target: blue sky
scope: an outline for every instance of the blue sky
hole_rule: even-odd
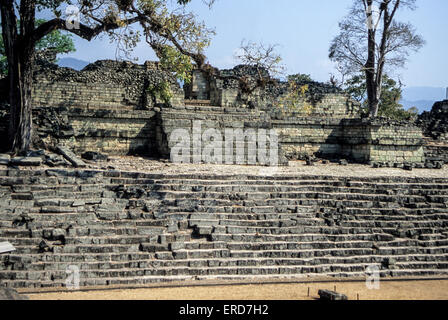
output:
[[[330,73],[336,73],[331,62],[327,59],[330,41],[338,32],[338,21],[346,15],[353,0],[218,0],[211,10],[199,0],[194,1],[187,7],[197,14],[198,18],[205,21],[208,26],[214,28],[217,33],[206,53],[212,65],[222,68],[227,68],[236,64],[233,55],[243,39],[270,44],[279,44],[278,50],[287,69],[288,74],[299,73],[309,74],[318,81],[328,81]],[[401,11],[397,19],[412,22],[427,43],[418,53],[411,55],[405,69],[397,70],[396,74],[406,86],[423,86],[448,87],[448,18],[448,0],[417,0],[418,9],[414,11]],[[68,56],[92,62],[99,59],[115,59],[115,46],[109,42],[108,37],[89,42],[75,37],[77,52]],[[133,54],[141,64],[146,60],[156,60],[148,44],[142,43],[135,50]]]

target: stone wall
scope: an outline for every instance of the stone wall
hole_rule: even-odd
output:
[[[155,156],[158,154],[156,146],[155,131],[155,111],[141,110],[136,111],[128,110],[118,110],[114,111],[73,109],[68,115],[70,123],[73,129],[73,136],[68,139],[64,139],[63,143],[72,148],[79,153],[87,151],[100,151],[112,155],[139,154]]]
[[[448,142],[448,100],[444,100],[435,103],[430,112],[424,112],[417,118],[416,124],[423,129],[424,135],[434,140]]]
[[[444,145],[436,144],[430,142],[424,146],[425,160],[430,163],[434,166],[434,162],[445,163],[443,164],[448,164],[448,145],[442,144]]]
[[[267,112],[275,118],[280,113],[283,117],[285,113],[291,117],[311,116],[315,117],[348,118],[358,117],[359,111],[359,104],[353,101],[340,89],[334,86],[328,84],[311,81],[296,83],[296,89],[291,88],[290,83],[272,79],[262,88],[255,89],[251,94],[244,94],[240,88],[240,83],[236,78],[241,77],[245,77],[250,85],[254,85],[256,75],[258,71],[246,66],[240,66],[227,70],[221,70],[219,76],[210,80],[210,97],[212,105],[216,105],[226,107],[245,107],[261,109]],[[303,87],[303,93],[298,96],[294,96],[294,90],[301,90]],[[289,106],[292,98],[294,99],[294,107]]]
[[[41,147],[48,148],[60,144],[68,145],[77,152],[92,151],[99,151],[114,155],[132,154],[136,153],[155,156],[157,152],[155,140],[155,110],[164,104],[159,96],[150,94],[149,89],[163,82],[168,82],[173,93],[172,104],[183,105],[184,101],[184,94],[173,75],[158,68],[157,63],[150,62],[140,65],[124,62],[104,60],[89,65],[80,72],[69,68],[60,68],[55,65],[40,61],[37,65],[34,78],[33,100],[35,131],[35,136]],[[0,130],[6,134],[8,121],[7,110],[3,109],[0,121]],[[1,95],[5,101],[6,92]],[[7,146],[3,145],[2,150]]]
[[[406,163],[419,164],[424,163],[423,141],[420,128],[404,123],[398,123],[385,120],[341,119],[334,119],[312,118],[308,117],[282,120],[273,120],[273,126],[278,131],[285,156],[289,159],[303,159],[307,156],[314,156],[337,159],[346,158],[362,163],[387,163],[401,165]]]
[[[306,156],[315,155],[322,157],[336,157],[341,154],[342,150],[340,140],[343,136],[343,132],[341,124],[341,120],[316,118],[312,117],[305,118],[290,118],[282,120],[272,120],[273,126],[277,131],[285,156],[291,160],[298,159],[303,160]]]
[[[108,60],[100,60],[85,67],[81,72],[68,68],[60,68],[55,65],[49,64],[39,65],[35,73],[35,81],[33,93],[33,103],[35,107],[46,106],[58,107],[62,106],[96,108],[106,108],[151,109],[162,102],[159,97],[150,95],[149,89],[158,85],[163,82],[169,83],[173,96],[171,104],[183,105],[183,91],[172,74],[159,69],[158,64],[154,62],[147,62],[141,65],[125,62],[120,62]]]
[[[59,144],[68,146],[79,154],[88,151],[95,151],[115,155],[139,154],[157,157],[158,153],[155,133],[156,123],[156,112],[148,110],[92,109],[83,108],[49,107],[40,107],[33,110],[34,130],[35,140],[39,148],[51,149]],[[0,121],[0,129],[6,136],[8,117],[3,117]],[[2,150],[6,150],[6,143],[1,144]]]
[[[35,83],[33,95],[35,130],[37,140],[43,149],[63,143],[78,152],[97,151],[114,155],[133,154],[137,153],[152,156],[170,157],[172,145],[170,136],[174,129],[185,129],[189,134],[193,134],[194,121],[202,121],[204,131],[208,128],[223,130],[228,128],[276,130],[279,137],[279,161],[284,164],[287,159],[302,159],[306,156],[313,155],[330,158],[345,158],[364,163],[371,162],[402,164],[406,162],[418,164],[424,161],[420,130],[406,123],[393,123],[383,119],[372,122],[357,119],[358,105],[350,100],[340,89],[327,84],[306,82],[304,93],[291,109],[284,98],[290,95],[290,83],[274,82],[248,96],[244,97],[234,76],[243,74],[250,75],[254,70],[243,66],[221,71],[221,76],[209,82],[210,88],[205,83],[205,79],[201,73],[195,72],[190,93],[203,95],[192,98],[205,98],[209,88],[211,102],[220,106],[185,106],[184,93],[171,73],[159,69],[157,63],[148,62],[142,65],[104,60],[91,64],[81,71],[58,67],[52,64],[39,63],[35,73]],[[164,104],[154,90],[159,84],[168,82],[174,95],[170,105]],[[7,113],[3,112],[0,128],[4,133],[8,122]],[[244,153],[246,157],[257,151],[245,146]]]
[[[210,83],[207,78],[205,74],[199,70],[194,70],[192,73],[192,78],[189,84],[184,85],[185,96],[187,99],[210,100]]]
[[[272,151],[272,156],[276,158],[277,163],[272,163],[270,159],[265,162],[258,157],[258,148],[261,144],[260,135],[266,134],[268,140],[271,136],[272,125],[268,115],[262,111],[233,108],[211,107],[187,107],[181,108],[163,108],[158,117],[157,134],[158,149],[161,155],[174,161],[173,154],[177,157],[182,154],[189,154],[182,162],[191,163],[202,163],[253,164],[260,164],[283,165],[287,164],[286,159],[283,155],[282,145],[277,143],[273,146],[267,141],[261,146],[266,148],[266,156],[270,157]],[[214,141],[219,141],[218,154],[218,160],[207,160],[204,148]],[[234,144],[230,147],[226,150],[227,142]],[[226,160],[226,152],[233,158]],[[209,133],[215,133],[215,138],[209,137]],[[178,150],[180,145],[184,145],[183,150]],[[200,142],[200,149],[195,147]],[[230,130],[233,134],[226,135]],[[242,155],[239,159],[238,155]]]
[[[347,144],[351,150],[350,152],[358,161],[362,159],[369,162],[383,164],[389,166],[397,164],[405,164],[405,163],[422,165],[424,162],[423,141],[422,134],[420,129],[407,123],[403,123],[377,119],[373,121],[367,120],[365,121],[353,119],[346,122],[345,127],[345,135],[348,139]]]
[[[429,163],[429,167],[435,166],[436,167],[444,163],[448,163],[448,100],[444,100],[435,103],[430,112],[423,112],[416,121],[416,125],[422,128],[426,142],[424,148],[425,155],[427,163]]]

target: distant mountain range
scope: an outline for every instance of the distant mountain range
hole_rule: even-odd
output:
[[[406,110],[410,108],[415,107],[419,110],[419,113],[421,113],[425,111],[430,111],[432,107],[437,100],[424,100],[410,101],[402,99],[401,101],[400,99],[400,104],[402,104]]]
[[[91,62],[89,62],[85,61],[74,58],[62,58],[56,63],[61,67],[66,67],[74,69],[79,71],[80,70],[81,70]]]
[[[406,110],[412,107],[417,107],[420,112],[426,111],[430,111],[435,102],[440,101],[446,99],[446,89],[441,87],[409,87],[403,89],[402,95],[402,99],[400,102]]]

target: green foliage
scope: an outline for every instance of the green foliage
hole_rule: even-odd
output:
[[[164,104],[169,105],[171,104],[171,100],[173,96],[170,86],[169,82],[165,81],[163,81],[155,85],[150,85],[147,90],[148,94],[149,94],[156,99],[162,100]]]
[[[354,75],[354,76],[347,80],[346,79],[345,86],[345,91],[350,95],[352,99],[360,103],[366,102],[366,86],[365,75],[364,73],[362,74]]]
[[[68,34],[63,34],[60,30],[55,30],[37,42],[35,49],[36,51],[40,51],[52,48],[56,53],[60,54],[64,53],[68,53],[76,51],[72,37],[72,35]],[[8,71],[8,66],[7,59],[4,46],[3,38],[0,32],[0,77],[7,75]],[[41,19],[36,19],[36,26],[43,24],[47,20]],[[56,62],[55,60],[50,62]]]
[[[289,81],[288,80],[289,86],[287,94],[281,97],[278,101],[277,106],[283,113],[294,112],[299,112],[304,113],[308,115],[312,113],[314,109],[313,105],[308,102],[307,95],[309,91],[309,84],[302,84],[297,81],[297,75],[292,75],[294,76],[288,77]]]
[[[184,55],[177,50],[171,46],[165,45],[158,53],[160,61],[160,65],[163,69],[172,71],[175,74],[176,78],[186,83],[190,83],[191,79],[191,72],[193,69],[193,65],[189,56]]]
[[[74,52],[76,51],[74,44],[73,39],[71,34],[63,34],[60,30],[55,30],[40,40],[36,45],[36,51],[44,50],[51,48],[58,54]],[[36,26],[43,24],[47,20],[41,19],[37,19],[36,22]]]
[[[401,85],[386,75],[383,76],[381,95],[379,101],[378,116],[399,120],[410,120],[418,114],[418,110],[414,109],[404,110],[403,106],[399,102],[402,96],[402,92]],[[364,74],[360,74],[354,76],[346,81],[346,92],[355,100],[361,103],[361,109],[362,113],[368,114],[368,106],[366,96],[366,83]]]
[[[155,26],[151,25],[144,26],[143,33],[148,43],[154,50],[159,59],[162,68],[172,71],[179,80],[188,83],[191,79],[190,73],[195,62],[199,66],[203,65],[205,61],[204,50],[210,45],[211,37],[215,32],[207,28],[203,22],[199,22],[194,14],[187,12],[182,8],[176,10],[172,10],[167,0],[139,0],[137,4],[139,9],[154,22]],[[189,0],[180,0],[176,3],[183,5],[188,4]]]
[[[2,35],[0,33],[0,78],[5,76],[8,72],[8,64],[6,55],[5,50],[3,39]]]
[[[401,86],[398,85],[396,81],[385,76],[383,80],[382,91],[379,108],[379,116],[391,118],[399,120],[408,120],[415,116],[415,112],[409,111],[403,109],[403,105],[399,104],[399,102],[402,96],[402,91]]]
[[[116,24],[115,28],[103,32],[109,36],[111,41],[117,44],[116,57],[129,59],[132,52],[142,37],[155,50],[163,68],[173,71],[178,79],[188,83],[190,79],[190,73],[193,68],[193,64],[205,58],[202,53],[210,44],[211,36],[215,34],[213,30],[208,29],[203,22],[198,21],[196,16],[186,10],[183,6],[187,5],[192,0],[176,0],[172,2],[167,0],[126,0],[96,1],[81,1],[83,8],[83,25],[93,29],[100,23],[107,24]],[[42,38],[36,45],[36,51],[52,48],[58,53],[67,53],[75,50],[71,34],[69,35],[56,30]],[[66,5],[77,5],[77,1],[69,0],[36,0],[37,11],[51,11],[55,17],[63,18],[63,12]],[[4,74],[7,70],[7,62],[1,42],[0,44],[0,74]],[[142,30],[136,30],[131,26],[137,22]],[[89,40],[89,34],[75,34]],[[42,24],[46,20],[36,20],[36,27]],[[214,3],[209,0],[205,3]],[[180,7],[174,8],[177,3]]]
[[[298,73],[300,74],[289,75],[288,77],[288,81],[290,82],[292,81],[297,83],[301,83],[314,82],[309,74],[302,74]]]

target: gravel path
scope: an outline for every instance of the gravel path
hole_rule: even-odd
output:
[[[313,166],[307,166],[305,161],[290,161],[288,166],[275,167],[259,166],[237,165],[188,164],[175,164],[165,160],[156,160],[143,157],[133,156],[123,156],[119,157],[110,157],[108,161],[99,161],[97,162],[85,160],[88,169],[101,170],[113,170],[148,173],[163,174],[192,174],[196,173],[216,175],[251,175],[272,176],[293,175],[298,176],[302,175],[346,177],[388,177],[429,178],[448,178],[448,166],[444,166],[444,168],[439,170],[435,169],[415,169],[408,171],[397,168],[372,168],[371,166],[358,164],[349,164],[345,166],[334,163],[323,164],[322,162],[318,162]],[[52,169],[59,168],[63,169],[65,167],[51,167],[45,165],[30,167],[31,166],[17,167],[18,170],[33,170]],[[0,169],[7,169],[8,167],[0,164]],[[69,167],[64,169],[77,170],[76,168]]]
[[[383,176],[388,177],[392,176],[407,177],[448,178],[448,168],[446,165],[442,170],[419,169],[414,169],[411,171],[395,168],[373,168],[367,165],[351,164],[344,166],[337,164],[322,164],[320,161],[313,166],[307,166],[304,161],[291,161],[288,167],[272,167],[252,166],[230,165],[218,165],[202,164],[198,165],[190,164],[177,164],[138,157],[113,157],[106,163],[98,164],[93,166],[105,169],[112,168],[118,170],[144,172],[174,174],[179,174],[204,173],[220,175],[236,174],[259,175],[273,176],[278,175],[319,175],[345,177],[378,177]]]

